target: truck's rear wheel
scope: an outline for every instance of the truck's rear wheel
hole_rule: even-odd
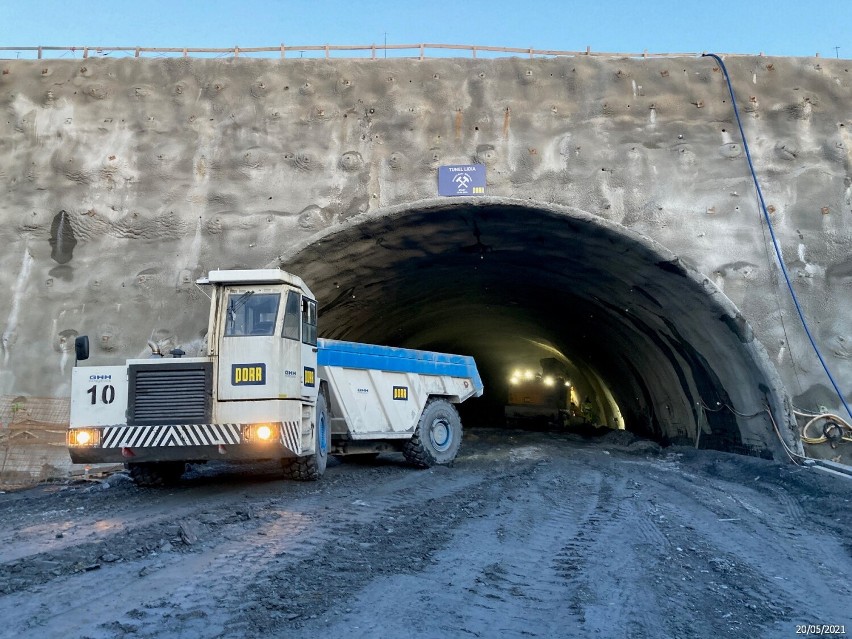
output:
[[[315,453],[309,456],[282,459],[282,466],[286,478],[303,481],[316,481],[323,475],[326,469],[331,443],[331,431],[325,395],[321,392],[317,398],[314,431],[314,445]]]
[[[128,463],[127,466],[130,476],[138,487],[152,487],[173,485],[179,480],[185,469],[185,463],[179,462],[148,462]]]
[[[426,468],[436,465],[445,465],[451,463],[457,455],[462,440],[462,427],[460,418],[456,409],[448,400],[436,398],[428,401],[422,413],[413,437],[405,445],[402,451],[407,461],[419,467]]]

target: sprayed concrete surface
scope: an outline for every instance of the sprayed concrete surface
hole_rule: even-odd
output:
[[[809,627],[850,631],[851,517],[848,488],[823,474],[784,463],[709,450],[659,446],[618,433],[617,443],[561,435],[482,430],[469,432],[456,466],[417,472],[397,455],[384,455],[366,465],[332,464],[321,483],[282,482],[276,465],[228,466],[220,463],[191,472],[173,490],[136,489],[122,473],[103,483],[67,482],[0,496],[0,636],[108,638],[383,637],[586,637],[650,639],[793,638]]]
[[[779,458],[784,455],[771,415],[788,446],[800,451],[791,407],[839,410],[839,403],[804,336],[771,255],[722,72],[711,58],[636,59],[579,57],[558,59],[436,60],[85,59],[0,62],[0,291],[0,400],[19,422],[45,402],[68,397],[75,335],[89,334],[98,364],[146,354],[146,340],[198,353],[203,343],[207,300],[192,283],[209,269],[282,265],[302,275],[320,299],[321,335],[470,353],[478,358],[490,393],[480,406],[480,422],[491,424],[505,392],[508,367],[555,354],[562,358],[604,422],[668,443],[685,443]],[[848,109],[852,95],[848,60],[736,57],[727,60],[770,215],[817,343],[850,401],[852,384],[852,231],[852,179]],[[473,162],[487,166],[487,196],[465,199],[437,198],[437,166]],[[814,456],[841,457],[850,444],[811,446]]]

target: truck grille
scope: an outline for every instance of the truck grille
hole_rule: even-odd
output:
[[[196,363],[142,364],[129,366],[129,395],[127,421],[128,425],[181,424],[201,424],[211,422],[212,365],[208,362]]]

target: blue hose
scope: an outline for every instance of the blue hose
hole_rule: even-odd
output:
[[[702,54],[702,57],[712,57],[718,62],[726,80],[746,156],[758,196],[762,211],[770,233],[775,252],[792,299],[810,343],[832,385],[847,413],[852,417],[852,412],[827,365],[811,333],[784,262],[782,255],[764,199],[753,163],[737,106],[736,99],[728,71],[722,59],[716,54]]]

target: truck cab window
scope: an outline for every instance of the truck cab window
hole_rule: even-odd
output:
[[[226,319],[225,336],[270,336],[274,334],[275,325],[280,298],[280,293],[254,293],[249,291],[244,293],[232,293],[228,296]]]
[[[317,306],[316,301],[305,298],[302,299],[302,339],[304,343],[311,345],[317,345]]]
[[[282,337],[295,340],[300,340],[300,315],[301,295],[295,291],[289,291],[287,295],[284,314]]]

